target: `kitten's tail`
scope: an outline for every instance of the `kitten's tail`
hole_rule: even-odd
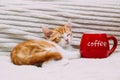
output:
[[[36,53],[32,55],[27,56],[25,55],[20,56],[22,55],[16,55],[16,58],[14,55],[14,58],[11,58],[13,63],[17,65],[31,65],[42,64],[42,63],[52,59],[57,60],[62,59],[62,57],[60,53],[56,52],[51,52],[47,51],[43,53]]]
[[[40,53],[36,54],[31,57],[32,58],[30,62],[32,64],[42,64],[44,62],[54,59],[54,60],[58,60],[62,59],[62,57],[60,53],[56,52],[52,52],[46,51],[46,53]]]

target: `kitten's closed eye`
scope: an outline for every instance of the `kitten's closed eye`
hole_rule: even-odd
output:
[[[71,36],[71,34],[67,34],[67,38],[69,36]]]
[[[61,38],[63,38],[63,36],[58,37]]]

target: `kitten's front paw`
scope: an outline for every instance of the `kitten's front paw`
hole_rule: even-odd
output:
[[[49,67],[58,66],[56,67],[61,66],[65,66],[69,64],[69,60],[65,59],[60,59],[62,60],[54,61],[56,60],[51,60],[43,63],[42,66],[43,67]]]
[[[78,51],[69,51],[69,53],[66,53],[69,55],[65,56],[69,59],[76,59],[80,58],[80,52]]]
[[[80,52],[78,51],[73,52],[75,53],[78,58],[82,57],[81,56]]]

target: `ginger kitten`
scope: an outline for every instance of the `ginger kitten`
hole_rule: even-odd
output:
[[[71,24],[69,21],[66,25],[57,27],[54,29],[52,29],[52,30],[45,27],[42,27],[42,30],[47,40],[28,40],[18,44],[19,45],[15,46],[11,52],[11,60],[14,64],[19,65],[40,65],[47,61],[54,60],[59,60],[65,58],[69,59],[78,58],[80,57],[79,53],[75,53],[64,49],[66,49],[69,48],[71,44],[72,38]]]

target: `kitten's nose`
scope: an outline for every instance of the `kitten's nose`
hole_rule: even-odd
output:
[[[64,40],[67,42],[65,43],[69,44],[69,42],[68,38]]]
[[[66,38],[65,41],[68,41],[68,38]]]

